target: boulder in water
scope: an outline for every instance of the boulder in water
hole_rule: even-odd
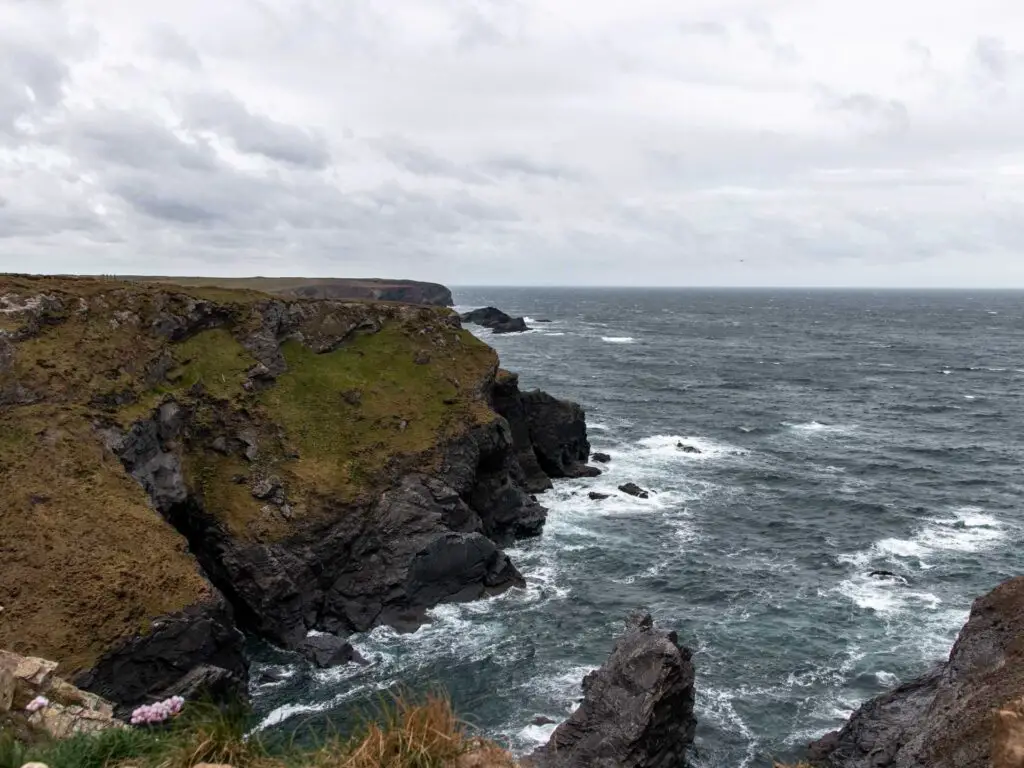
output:
[[[625,494],[639,498],[645,499],[649,498],[649,492],[641,488],[634,483],[629,482],[619,486],[619,490]]]
[[[495,307],[484,307],[460,315],[462,322],[476,324],[491,329],[495,333],[515,333],[530,330],[523,317],[513,318]]]
[[[611,461],[611,457],[608,453],[596,452],[592,454],[591,459],[596,462],[603,463],[607,463]]]
[[[617,641],[610,657],[599,669],[587,675],[583,681],[584,698],[574,713],[556,729],[548,743],[525,760],[524,765],[536,768],[663,768],[685,764],[685,755],[694,738],[696,723],[694,715],[694,670],[689,649],[679,645],[676,633],[656,629],[649,614],[632,616],[627,625],[627,633]]]
[[[685,453],[696,454],[700,454],[703,452],[698,448],[689,444],[685,444],[680,441],[676,445],[677,449],[678,449]]]
[[[609,498],[609,494],[599,492],[595,491],[591,491],[588,495],[590,499],[596,501],[600,501]]]
[[[361,664],[367,663],[363,657],[347,642],[338,636],[326,634],[318,634],[307,637],[297,648],[298,652],[304,656],[320,668],[326,668],[354,662]]]

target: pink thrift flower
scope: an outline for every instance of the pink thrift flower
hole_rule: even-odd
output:
[[[43,696],[36,696],[25,708],[25,710],[31,713],[36,712],[50,705],[49,700]]]

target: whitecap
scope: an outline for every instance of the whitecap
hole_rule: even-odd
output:
[[[964,399],[970,400],[974,400],[977,399],[976,396],[972,395],[963,395]]]
[[[607,343],[622,344],[631,344],[635,343],[635,339],[632,337],[621,337],[601,336],[601,340]]]
[[[850,425],[828,424],[813,420],[808,422],[798,423],[783,422],[783,426],[787,427],[794,432],[805,433],[829,433],[844,434],[856,429],[856,425]]]

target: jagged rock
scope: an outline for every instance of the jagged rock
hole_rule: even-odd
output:
[[[320,668],[326,668],[350,663],[367,664],[366,660],[355,650],[351,644],[336,636],[325,634],[316,634],[308,637],[297,647],[297,651]]]
[[[665,768],[685,765],[685,753],[693,741],[696,724],[694,713],[694,670],[689,649],[679,646],[676,633],[655,629],[650,614],[632,617],[627,626],[627,634],[617,641],[611,655],[602,667],[586,676],[583,682],[584,699],[570,718],[558,727],[547,744],[534,752],[525,763],[536,768]]]
[[[188,673],[159,693],[152,697],[157,700],[163,700],[175,696],[180,696],[187,700],[195,700],[221,702],[233,702],[244,698],[247,694],[245,678],[241,675],[223,668],[204,664],[194,667]]]
[[[622,492],[628,495],[643,499],[649,498],[649,492],[641,488],[634,483],[630,482],[620,485],[618,489]]]
[[[518,386],[519,378],[517,374],[504,371],[499,371],[492,389],[492,406],[509,424],[519,469],[517,480],[528,493],[540,493],[552,487],[551,479],[541,466],[535,451],[525,406]]]
[[[947,660],[925,674],[863,704],[840,731],[832,732],[809,746],[809,757],[814,763],[832,768],[989,768],[993,712],[1019,697],[1024,687],[1024,647],[1019,640],[1024,634],[1024,576],[1007,581],[974,602],[968,622],[961,631]]]
[[[592,500],[596,501],[600,501],[608,498],[611,496],[608,494],[595,491],[588,492],[588,497]]]
[[[698,448],[694,446],[680,442],[677,442],[676,448],[684,453],[693,454],[702,454],[702,451]]]
[[[263,500],[269,499],[275,495],[281,488],[281,479],[275,476],[264,478],[257,481],[252,488],[252,494],[256,499]]]
[[[531,724],[537,726],[542,726],[547,725],[556,724],[556,721],[548,717],[544,716],[537,716],[531,720]]]
[[[207,667],[220,668],[236,679],[235,690],[244,689],[249,665],[244,654],[244,637],[235,627],[231,608],[219,594],[215,594],[206,603],[193,606],[177,614],[158,618],[152,624],[148,633],[127,638],[107,651],[92,667],[74,680],[75,684],[115,702],[122,713],[150,700],[160,693],[180,686],[189,687],[184,681],[193,680],[197,669]]]
[[[593,461],[603,463],[607,463],[611,461],[611,457],[609,454],[600,452],[595,452],[591,457]]]
[[[515,333],[530,330],[522,317],[513,318],[495,307],[485,307],[461,315],[462,322],[480,325],[492,329],[494,333]]]
[[[93,733],[107,729],[124,727],[123,723],[114,718],[114,705],[94,694],[78,689],[56,675],[57,663],[39,658],[21,656],[7,651],[0,650],[0,721],[11,720],[15,731],[43,733],[53,738],[62,739],[80,733]],[[37,697],[44,697],[49,703],[33,713],[25,710],[26,706]]]
[[[601,473],[595,468],[585,467],[590,454],[584,409],[576,403],[558,399],[544,392],[532,391],[521,395],[528,423],[530,439],[541,467],[549,476],[555,478],[589,476]]]

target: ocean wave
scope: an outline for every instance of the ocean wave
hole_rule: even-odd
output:
[[[603,342],[617,344],[631,344],[635,343],[635,339],[632,337],[624,337],[602,336],[601,339]]]
[[[808,422],[798,423],[783,422],[782,425],[797,433],[805,433],[809,434],[818,433],[825,433],[846,434],[857,429],[856,425],[850,425],[828,424],[813,420]]]

